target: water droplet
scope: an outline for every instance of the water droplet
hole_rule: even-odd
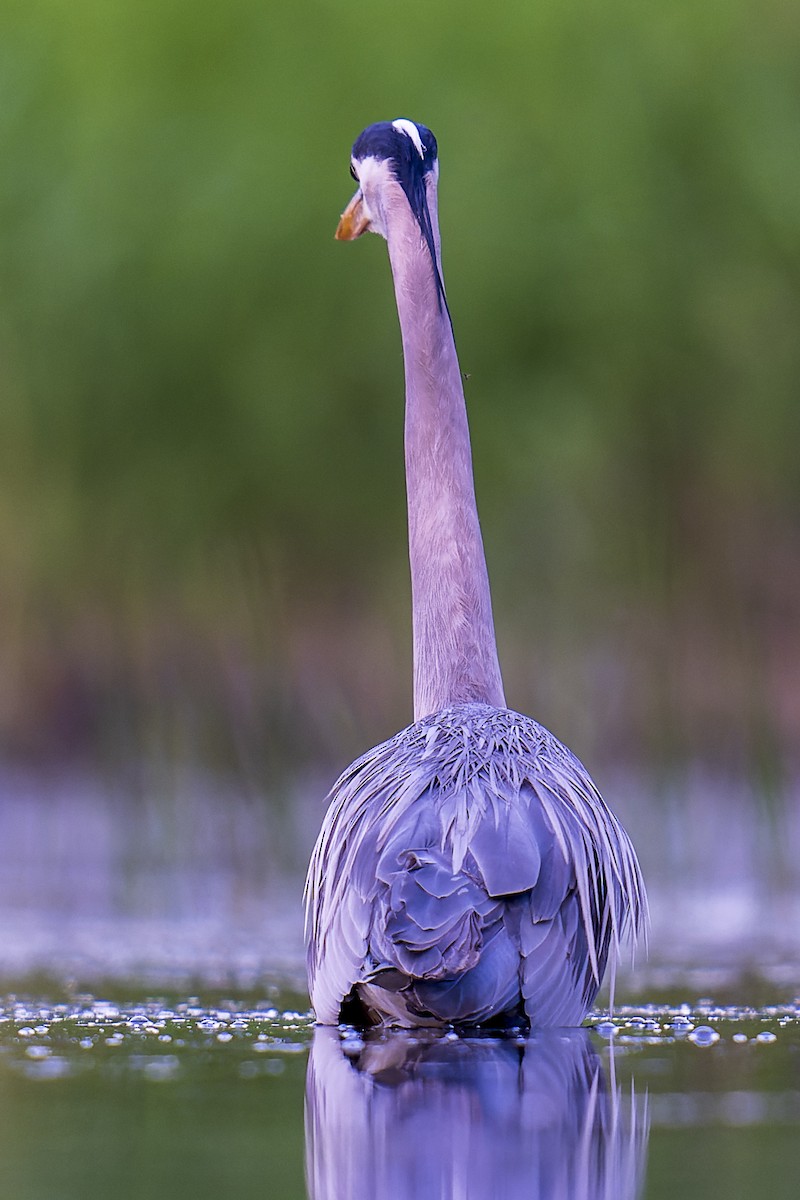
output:
[[[718,1032],[709,1026],[699,1026],[688,1034],[688,1040],[701,1047],[707,1047],[719,1041],[720,1036]]]

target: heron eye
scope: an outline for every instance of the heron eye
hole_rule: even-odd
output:
[[[350,173],[353,179],[357,182],[359,182],[359,179],[354,167],[351,162],[350,167]]]

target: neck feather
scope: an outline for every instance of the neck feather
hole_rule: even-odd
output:
[[[415,720],[457,702],[482,702],[505,708],[492,616],[489,583],[475,497],[468,423],[461,377],[449,314],[440,297],[429,249],[403,196],[392,206],[388,242],[404,351],[406,393],[405,448],[413,616]],[[434,186],[429,187],[429,201],[437,255],[440,248]]]

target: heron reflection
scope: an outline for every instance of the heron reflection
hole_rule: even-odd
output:
[[[311,1200],[509,1200],[634,1200],[643,1178],[648,1134],[645,1103],[633,1096],[623,1098],[612,1079],[611,1086],[586,1029],[542,1030],[524,1036],[444,1036],[424,1031],[371,1032],[362,1037],[343,1038],[337,1029],[317,1028],[312,1046],[306,1083],[306,1174]]]

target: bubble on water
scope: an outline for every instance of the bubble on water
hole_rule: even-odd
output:
[[[29,1026],[24,1026],[17,1030],[18,1036],[26,1038],[35,1036],[35,1029]]]
[[[277,1008],[267,1007],[260,1007],[258,1006],[249,1010],[248,1017],[253,1021],[276,1021],[279,1015]]]
[[[698,1026],[688,1034],[688,1040],[701,1047],[706,1047],[712,1045],[718,1041],[720,1037],[718,1031],[709,1026]]]
[[[218,1042],[225,1043],[230,1042],[233,1038],[233,1034],[229,1032],[221,1032],[216,1035],[216,1039]]]
[[[747,1043],[749,1039],[746,1033],[738,1032],[733,1035],[732,1039],[734,1043],[741,1044]]]
[[[117,1005],[107,1001],[97,1000],[93,1006],[94,1013],[101,1019],[109,1020],[120,1017],[120,1011]]]
[[[46,1058],[50,1055],[51,1051],[50,1047],[43,1045],[30,1045],[25,1049],[25,1054],[28,1058],[35,1059],[42,1059]]]
[[[673,1022],[665,1027],[671,1031],[675,1038],[679,1039],[684,1038],[694,1029],[693,1023],[684,1018],[678,1018]]]
[[[774,1043],[777,1039],[777,1035],[773,1032],[765,1030],[757,1034],[754,1040],[760,1043]]]
[[[361,1054],[365,1047],[365,1043],[363,1039],[357,1035],[351,1035],[341,1041],[341,1046],[343,1053],[349,1057],[356,1057]]]
[[[617,1034],[618,1030],[617,1026],[613,1022],[607,1021],[603,1021],[594,1026],[594,1030],[597,1034],[605,1039],[611,1039]]]

